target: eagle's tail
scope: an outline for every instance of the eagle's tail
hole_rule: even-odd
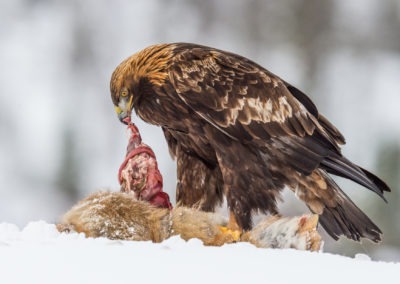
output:
[[[359,184],[369,189],[377,194],[386,202],[387,202],[383,194],[391,191],[387,184],[379,178],[373,174],[366,170],[356,165],[344,157],[337,154],[333,154],[325,158],[321,163],[321,168],[325,169],[329,173],[346,178],[350,179]]]
[[[362,238],[367,238],[374,242],[380,242],[382,233],[380,229],[372,222],[366,214],[362,212],[338,186],[334,184],[337,195],[337,206],[333,207],[326,206],[322,214],[319,219],[320,223],[329,235],[336,240],[338,239],[341,234],[352,240],[358,241]]]
[[[339,235],[344,235],[349,238],[358,241],[362,238],[367,238],[375,242],[380,242],[382,231],[350,200],[350,199],[337,185],[331,178],[327,177],[330,186],[336,193],[337,206],[333,207],[326,206],[320,218],[320,223],[325,229],[334,239],[338,239]],[[375,175],[351,162],[341,155],[334,154],[325,158],[321,163],[321,167],[329,173],[349,179],[369,189],[377,194],[386,202],[387,202],[383,194],[391,191],[387,184]]]
[[[291,188],[299,199],[303,200],[312,212],[320,215],[319,222],[330,236],[336,240],[342,235],[359,242],[361,238],[366,238],[378,243],[381,239],[382,232],[369,218],[366,214],[362,212],[340,188],[325,170],[319,169],[314,171],[308,176],[302,175],[298,175],[297,183],[292,184]]]

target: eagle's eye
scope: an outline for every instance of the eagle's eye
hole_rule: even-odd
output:
[[[128,95],[129,94],[127,90],[123,90],[120,95],[122,96],[120,97],[127,97]]]

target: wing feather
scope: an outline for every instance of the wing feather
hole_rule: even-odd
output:
[[[170,68],[170,77],[179,97],[199,115],[213,125],[239,140],[244,139],[239,134],[238,128],[245,127],[252,139],[263,139],[267,136],[273,137],[284,135],[294,135],[299,136],[312,135],[316,126],[315,122],[309,117],[314,115],[307,110],[290,92],[283,81],[245,58],[211,49],[199,49],[193,48],[184,51],[174,57],[176,62]],[[260,133],[261,126],[266,133]]]
[[[331,151],[340,153],[339,147],[337,143],[343,140],[339,131],[325,119],[322,126],[319,122],[319,114],[314,104],[306,95],[255,63],[238,55],[204,47],[183,49],[174,58],[175,62],[170,67],[169,76],[179,98],[202,118],[228,136],[243,143],[254,144],[261,147],[266,151],[273,151],[281,149],[285,154],[284,158],[294,167],[303,173],[310,174]],[[269,146],[274,144],[279,144],[279,148]],[[323,127],[329,125],[329,130]]]

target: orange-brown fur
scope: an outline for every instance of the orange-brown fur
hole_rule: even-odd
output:
[[[81,201],[64,215],[61,222],[58,226],[60,231],[71,230],[84,233],[88,237],[106,237],[112,239],[135,240],[150,240],[154,242],[160,242],[173,235],[179,235],[186,240],[193,238],[200,238],[205,244],[212,245],[219,245],[235,241],[234,236],[220,230],[220,226],[223,225],[223,218],[217,215],[183,207],[178,207],[171,211],[167,209],[162,209],[151,206],[149,203],[136,200],[133,195],[117,192],[99,192],[91,195]]]
[[[167,231],[158,229],[166,227],[169,223],[169,210],[165,209],[159,209],[155,210],[146,202],[137,201],[134,197],[128,194],[115,192],[116,193],[99,192],[90,195],[71,208],[63,217],[58,229],[67,228],[79,232],[83,232],[88,237],[107,237],[111,239],[142,240],[151,240],[155,242],[159,242],[166,238],[169,234]],[[131,206],[134,202],[135,206]]]
[[[58,231],[74,231],[83,233],[88,237],[106,237],[112,239],[160,242],[174,235],[179,235],[186,240],[197,238],[203,241],[205,245],[217,246],[238,241],[250,242],[258,247],[286,247],[273,238],[278,238],[279,231],[271,231],[272,226],[278,219],[282,223],[292,220],[299,223],[298,229],[293,237],[294,240],[300,238],[308,241],[305,249],[318,250],[320,245],[320,238],[315,228],[317,224],[317,217],[300,217],[299,221],[292,219],[287,219],[276,217],[267,218],[253,229],[240,237],[237,231],[226,229],[226,219],[216,213],[209,213],[186,207],[177,207],[172,210],[156,208],[146,202],[139,201],[129,194],[118,192],[98,192],[88,196],[70,209],[62,218],[61,223],[57,225]]]

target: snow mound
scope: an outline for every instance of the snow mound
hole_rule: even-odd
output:
[[[400,273],[400,263],[372,262],[367,255],[357,254],[354,259],[332,254],[299,251],[291,249],[259,249],[247,243],[228,244],[222,247],[205,247],[197,238],[186,242],[179,237],[173,237],[159,244],[143,242],[115,241],[103,238],[91,239],[76,233],[69,234],[59,233],[54,225],[41,221],[29,223],[22,231],[16,225],[4,223],[0,224],[0,283],[41,283],[45,284],[78,283],[207,283],[308,283],[397,283]]]

